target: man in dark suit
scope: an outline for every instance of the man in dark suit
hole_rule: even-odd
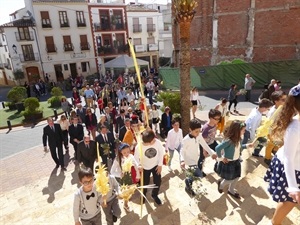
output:
[[[54,124],[54,120],[50,117],[47,119],[48,125],[44,127],[42,139],[43,141],[44,150],[47,151],[47,139],[48,141],[48,145],[50,149],[51,155],[53,159],[56,164],[57,169],[60,165],[62,170],[66,170],[64,164],[63,145],[62,146],[63,140],[63,136],[61,128],[59,124]]]
[[[130,117],[127,115],[125,115],[125,110],[123,109],[120,110],[120,115],[116,118],[116,122],[115,133],[119,133],[120,128],[124,126],[125,123],[125,119]]]
[[[170,107],[166,106],[165,109],[165,110],[161,117],[161,125],[160,123],[161,130],[160,134],[162,138],[166,138],[169,131],[172,127],[172,126],[171,122],[173,117],[172,118],[172,113]]]
[[[118,137],[120,141],[123,141],[125,135],[128,129],[129,131],[131,127],[130,126],[130,120],[129,118],[125,118],[124,126],[121,127],[119,133],[119,137]]]
[[[84,123],[85,125],[86,108],[82,107],[81,103],[78,103],[77,105],[76,114],[80,117],[81,123]]]
[[[113,161],[116,155],[115,152],[115,139],[112,133],[108,132],[108,130],[106,126],[102,125],[100,134],[96,137],[96,141],[97,141],[100,153],[100,155],[102,159],[102,163],[106,165],[107,169],[108,167],[108,158],[109,158]],[[109,149],[106,150],[103,145],[106,144],[107,144]],[[108,150],[109,152],[106,151]]]
[[[82,163],[85,167],[91,168],[93,172],[94,163],[97,158],[97,146],[95,141],[89,139],[91,138],[87,135],[85,137],[84,135],[84,140],[80,142],[79,143],[77,147],[77,159],[80,164]]]
[[[83,126],[80,124],[78,124],[78,117],[74,117],[72,120],[72,125],[70,125],[69,129],[70,143],[73,145],[75,153],[74,156],[75,160],[77,160],[77,147],[79,142],[83,140],[84,134]]]

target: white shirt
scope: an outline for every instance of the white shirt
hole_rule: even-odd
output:
[[[153,110],[151,111],[152,117],[153,118],[159,118],[159,114],[158,110]]]
[[[276,107],[275,109],[275,105],[273,105],[268,112],[266,116],[268,117],[266,118],[270,118],[274,113],[277,109]]]
[[[146,85],[146,88],[149,90],[153,90],[155,88],[155,84],[151,81],[151,82],[148,81]]]
[[[134,156],[137,162],[137,163],[141,164],[144,169],[146,170],[150,170],[156,166],[162,166],[163,164],[163,159],[165,150],[164,149],[160,140],[156,139],[155,140],[154,144],[145,146],[143,143],[139,143],[135,149],[135,153]],[[141,149],[141,153],[140,155],[140,151]],[[142,160],[141,158],[142,156]]]
[[[122,176],[122,169],[121,167],[122,166],[125,161],[125,159],[126,158],[122,157],[121,162],[121,166],[120,165],[119,162],[118,157],[116,157],[111,168],[110,174],[118,178],[121,178]],[[135,168],[136,172],[136,178],[140,178],[140,174],[138,168],[138,164],[135,159],[133,155],[131,154],[129,154],[128,158],[131,160],[132,164]]]
[[[68,129],[70,125],[69,121],[67,120],[60,120],[59,122],[60,126],[63,131],[65,130],[69,130]]]
[[[197,101],[199,98],[199,93],[197,92],[192,92],[190,98],[191,101]]]
[[[298,115],[293,118],[293,119],[286,130],[284,137],[284,145],[278,150],[277,154],[276,154],[278,158],[284,165],[288,186],[287,191],[290,192],[299,192],[300,190],[296,181],[295,172],[295,170],[300,171],[300,136],[300,120],[299,115]]]
[[[256,81],[251,77],[248,78],[250,79],[246,78],[245,79],[245,85],[244,86],[245,90],[251,90],[253,85]]]
[[[182,147],[180,153],[181,161],[184,161],[186,165],[191,166],[197,165],[200,153],[200,150],[199,145],[200,145],[211,155],[215,154],[215,152],[209,147],[204,139],[200,133],[196,138],[191,138],[189,134],[185,136],[182,141]]]
[[[254,140],[255,136],[256,129],[260,126],[262,119],[262,115],[258,110],[258,108],[254,108],[250,113],[248,117],[245,122],[246,126],[246,130],[250,132],[250,140]]]
[[[179,128],[178,132],[174,132],[176,131],[173,129],[171,129],[168,133],[167,140],[165,145],[165,149],[167,150],[169,149],[173,150],[176,149],[180,149],[182,140],[183,140],[183,136],[182,129]]]
[[[130,102],[133,100],[134,102],[135,100],[135,96],[132,92],[131,94],[127,94],[127,101]]]

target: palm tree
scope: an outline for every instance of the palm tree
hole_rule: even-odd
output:
[[[179,25],[180,55],[180,93],[181,97],[180,101],[181,109],[181,124],[183,131],[184,136],[189,132],[190,110],[190,87],[191,83],[190,72],[190,26],[195,14],[195,9],[198,5],[196,0],[173,0],[173,4],[175,15],[175,23]]]

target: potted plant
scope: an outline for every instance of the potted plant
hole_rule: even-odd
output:
[[[25,121],[37,120],[43,118],[43,113],[42,109],[39,109],[40,105],[39,101],[38,99],[34,97],[29,97],[31,98],[27,98],[24,103],[25,107],[25,109],[22,113],[25,119]]]
[[[17,109],[19,113],[25,109],[24,106],[23,102],[24,100],[27,96],[26,88],[25,87],[17,86],[15,87],[14,87],[8,92],[7,97],[9,99],[10,103],[6,105],[10,108],[8,109],[12,110]]]
[[[53,87],[51,91],[51,93],[52,97],[49,98],[47,102],[50,103],[50,107],[53,108],[57,108],[61,106],[61,100],[63,96],[63,90],[62,92],[61,88],[57,87]]]
[[[115,15],[111,15],[111,21],[112,29],[115,30],[116,30],[116,26],[118,22],[118,21]]]

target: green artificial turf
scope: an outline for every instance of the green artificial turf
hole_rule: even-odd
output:
[[[7,128],[7,121],[10,120],[12,126],[20,125],[24,125],[27,124],[23,122],[24,118],[21,113],[18,113],[17,110],[9,110],[7,106],[5,109],[1,109],[0,112],[0,129]],[[47,103],[47,101],[43,101],[45,102],[40,102],[40,107],[43,111],[43,118],[46,118],[50,116],[54,116],[54,113],[53,108],[49,108],[50,104]],[[57,112],[58,114],[62,113],[62,109],[58,107]]]

